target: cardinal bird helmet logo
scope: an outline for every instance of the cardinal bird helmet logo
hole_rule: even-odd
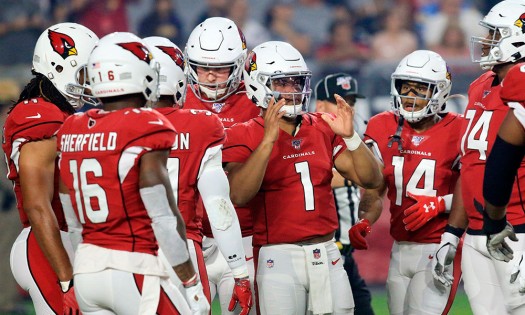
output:
[[[68,35],[50,30],[48,30],[48,37],[50,41],[52,47],[54,51],[60,55],[64,59],[70,56],[78,55],[78,54],[74,40]]]
[[[256,58],[256,54],[252,51],[248,57],[245,64],[245,69],[248,74],[250,74],[252,71],[257,70]]]
[[[155,46],[170,57],[180,68],[184,70],[184,61],[183,54],[181,50],[175,47],[167,46]]]
[[[242,44],[242,48],[244,51],[247,47],[245,36],[239,27],[238,30]]]
[[[129,51],[139,59],[147,63],[149,65],[152,59],[152,55],[150,51],[142,43],[136,42],[130,42],[126,43],[118,43],[119,46]]]
[[[515,22],[514,25],[518,27],[522,30],[523,33],[525,33],[525,13],[522,13],[519,17]]]

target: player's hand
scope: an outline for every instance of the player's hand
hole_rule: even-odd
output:
[[[250,285],[250,281],[248,277],[243,278],[235,278],[235,283],[231,299],[228,307],[228,311],[232,312],[238,303],[242,309],[239,315],[247,315],[250,311],[253,304],[252,298],[252,294]]]
[[[195,285],[185,288],[186,298],[192,312],[192,315],[208,315],[210,311],[210,305],[207,299],[204,294],[202,285],[199,280]]]
[[[487,240],[486,244],[489,254],[496,260],[508,262],[513,259],[513,251],[504,239],[508,237],[511,241],[518,241],[518,239],[511,224],[507,222],[507,224],[501,232],[489,235],[487,235]]]
[[[405,229],[409,231],[414,231],[419,229],[426,223],[439,214],[445,212],[446,208],[444,199],[441,197],[431,196],[415,195],[407,192],[408,197],[409,197],[417,202],[415,204],[405,209],[403,222],[405,225]]]
[[[268,106],[264,115],[264,134],[263,141],[274,144],[278,138],[280,129],[279,124],[280,119],[284,116],[285,112],[280,110],[282,109],[286,102],[286,99],[282,98],[276,102],[274,97],[272,97],[269,102]]]
[[[365,238],[371,231],[371,227],[369,219],[361,219],[354,225],[350,228],[349,233],[350,244],[351,244],[353,248],[361,250],[368,249],[368,246]]]
[[[451,233],[446,232],[441,235],[441,241],[432,261],[432,272],[435,286],[442,292],[445,292],[452,284],[454,279],[452,274],[453,268],[453,261],[455,257],[457,248],[459,242],[459,238]]]
[[[353,136],[354,132],[353,120],[354,116],[354,110],[339,94],[334,94],[337,104],[337,110],[335,116],[327,113],[323,113],[321,117],[330,127],[334,133],[345,138],[349,138]]]
[[[520,259],[516,261],[515,265],[513,267],[511,274],[510,283],[515,283],[516,280],[518,280],[519,290],[520,293],[525,293],[525,261],[522,253],[522,255]]]
[[[63,298],[63,315],[77,315],[81,314],[75,295],[74,287],[73,285],[73,281],[71,280],[66,287],[62,286]]]

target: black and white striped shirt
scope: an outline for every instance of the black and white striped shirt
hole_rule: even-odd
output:
[[[358,208],[360,200],[360,192],[359,187],[353,184],[348,187],[340,187],[333,189],[334,198],[339,220],[339,228],[336,232],[336,240],[340,241],[344,245],[350,245],[348,234],[349,229],[359,220],[358,213]]]

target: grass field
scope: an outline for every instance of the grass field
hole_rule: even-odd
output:
[[[386,292],[384,287],[371,287],[372,299],[372,306],[376,315],[388,315],[387,299]],[[473,315],[467,297],[462,288],[461,287],[458,291],[452,307],[449,313],[451,315]],[[215,300],[212,306],[212,315],[220,315],[221,311],[220,306],[217,300]]]
[[[383,287],[371,287],[372,297],[372,306],[376,315],[389,315],[387,304],[386,292]],[[449,313],[451,315],[472,315],[472,313],[467,297],[461,287],[457,294],[453,305]],[[0,315],[34,315],[35,313],[31,302],[29,301],[16,310],[18,312],[8,313],[0,313]],[[212,306],[212,315],[221,315],[221,310],[217,299],[215,300]]]

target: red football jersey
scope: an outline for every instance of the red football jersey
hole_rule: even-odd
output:
[[[167,119],[171,122],[177,131],[177,136],[175,144],[172,149],[168,162],[168,169],[170,173],[170,181],[176,197],[178,206],[186,224],[187,237],[201,243],[202,239],[202,207],[197,208],[199,198],[199,194],[197,186],[199,176],[206,158],[206,151],[210,148],[223,145],[225,137],[224,127],[217,116],[208,111],[190,109],[192,110],[171,108],[157,108],[159,112],[165,115]]]
[[[331,187],[332,169],[335,159],[346,147],[341,137],[335,135],[317,112],[302,115],[302,126],[294,137],[280,129],[279,138],[273,148],[263,181],[259,191],[249,205],[254,210],[254,230],[253,245],[293,243],[328,234],[338,228],[338,219]],[[223,162],[244,162],[259,145],[264,135],[264,121],[261,116],[242,124],[238,124],[226,130],[227,140],[223,150]]]
[[[374,142],[374,150],[378,150],[384,164],[383,175],[388,191],[387,195],[390,202],[391,223],[390,232],[395,241],[405,241],[423,243],[439,243],[448,219],[448,214],[441,214],[428,222],[420,229],[413,231],[406,231],[403,221],[405,209],[415,204],[414,200],[407,196],[407,191],[415,195],[442,196],[452,193],[459,174],[459,129],[463,120],[457,115],[449,112],[436,124],[424,132],[419,133],[412,129],[408,123],[404,122],[401,135],[402,147],[401,152],[396,141],[389,148],[388,146],[391,136],[395,134],[398,124],[398,119],[393,112],[383,112],[371,118],[367,126],[365,134],[365,142]]]
[[[13,181],[17,204],[21,221],[24,227],[31,226],[23,207],[23,202],[18,171],[19,167],[18,162],[21,148],[25,143],[50,138],[54,136],[68,115],[60,110],[57,106],[48,102],[41,98],[35,98],[16,105],[16,106],[7,117],[4,127],[3,134],[3,141],[2,145],[6,159],[8,172],[7,177]],[[58,194],[58,189],[55,189],[52,201],[52,206],[59,225],[60,229],[67,231],[67,227]],[[59,172],[58,167],[55,167],[55,187],[58,187]]]
[[[197,98],[189,86],[187,88],[187,94],[184,106],[185,109],[189,109],[208,110],[217,115],[226,129],[237,123],[242,123],[247,121],[260,115],[260,109],[248,98],[243,84],[241,84],[236,93],[229,96],[226,100],[219,102],[204,102]],[[243,237],[249,236],[253,234],[253,227],[251,210],[247,207],[240,207],[236,206],[235,208],[240,222],[241,230]],[[203,230],[205,236],[212,237],[211,227],[209,225],[206,214],[204,213]],[[204,206],[200,200],[199,207],[201,208]]]
[[[469,101],[464,114],[465,119],[461,129],[461,150],[462,154],[461,161],[461,176],[463,203],[469,218],[469,228],[475,230],[482,230],[483,224],[482,214],[475,205],[476,201],[482,207],[484,203],[483,192],[483,183],[486,160],[493,145],[501,124],[509,109],[500,99],[501,85],[498,84],[496,74],[488,71],[472,83],[469,89]],[[524,212],[525,206],[521,199],[525,192],[525,163],[522,162],[517,175],[510,201],[507,207],[507,220],[513,225],[525,224]]]
[[[64,123],[58,134],[58,145],[61,152],[60,163],[60,175],[67,187],[77,216],[83,227],[83,242],[111,249],[156,254],[157,246],[150,219],[141,198],[139,191],[140,157],[151,150],[170,149],[174,143],[176,133],[170,122],[163,115],[153,110],[128,108],[109,112],[97,109],[70,116]]]
[[[184,103],[184,109],[191,109],[208,110],[215,114],[217,114],[226,129],[237,123],[242,123],[247,121],[260,115],[260,109],[248,98],[243,84],[241,84],[237,92],[220,102],[204,102],[197,98],[189,86],[187,88],[186,99]]]

